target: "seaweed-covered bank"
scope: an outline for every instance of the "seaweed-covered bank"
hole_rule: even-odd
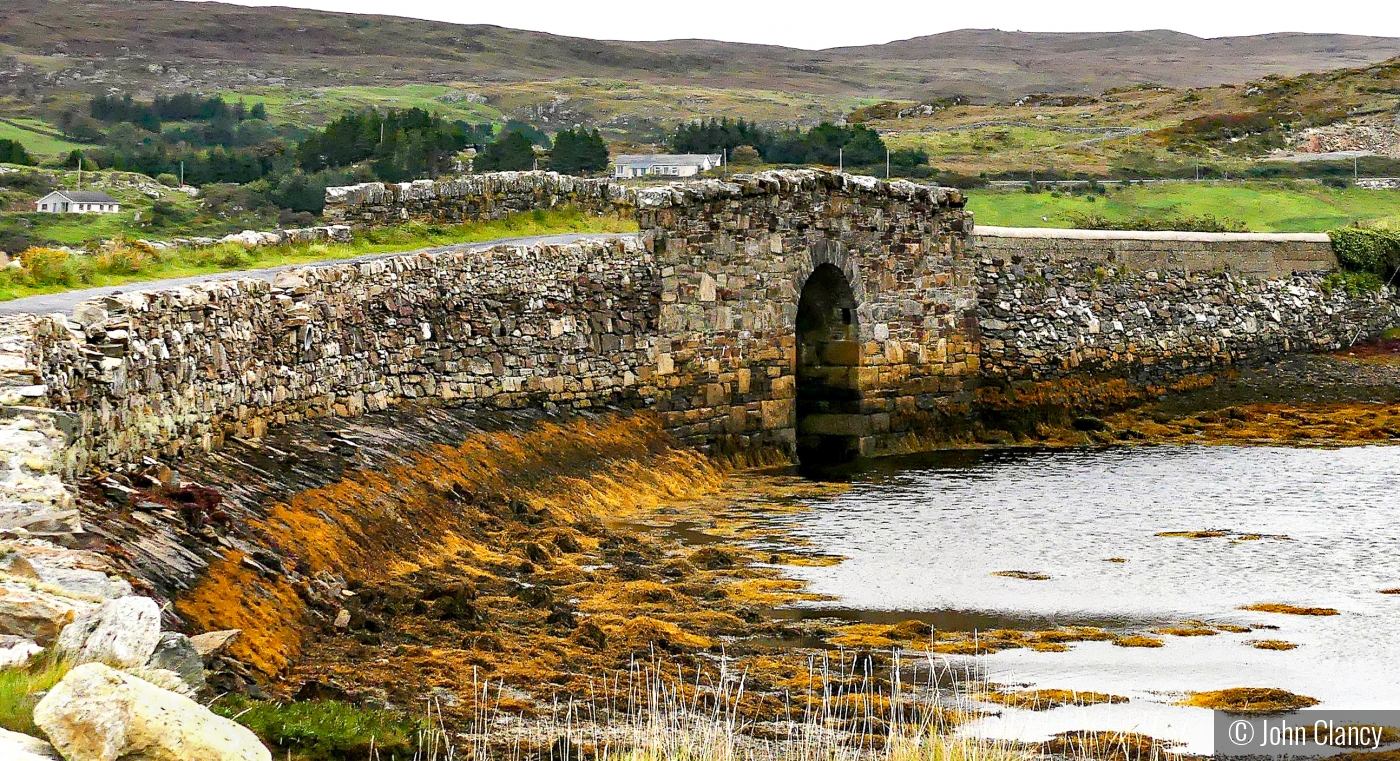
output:
[[[912,685],[932,678],[921,654],[931,653],[946,690],[907,698],[917,705],[944,705],[947,731],[991,705],[1091,705],[1097,697],[992,684],[980,677],[979,659],[998,652],[1068,653],[1088,642],[1128,648],[1175,648],[1177,640],[1211,636],[1288,644],[1267,621],[1095,620],[879,613],[793,608],[824,602],[797,579],[843,560],[808,547],[787,528],[788,518],[843,493],[843,482],[802,478],[780,450],[749,460],[716,459],[679,445],[651,414],[617,410],[557,416],[527,411],[490,413],[421,404],[368,414],[356,420],[320,419],[285,426],[182,462],[176,490],[158,468],[88,480],[80,500],[84,524],[110,547],[127,547],[118,569],[142,591],[163,599],[189,631],[239,629],[243,632],[211,670],[210,683],[250,700],[333,701],[412,714],[432,702],[438,720],[460,743],[480,742],[486,717],[499,728],[486,733],[501,753],[545,750],[563,734],[555,714],[560,701],[615,706],[637,689],[638,663],[678,670],[680,685],[742,673],[744,688],[731,707],[750,722],[749,738],[783,737],[795,707],[822,706],[823,722],[858,749],[888,733],[887,695],[897,674]],[[976,427],[950,447],[983,449],[1162,444],[1373,444],[1400,440],[1400,352],[1384,342],[1337,355],[1305,356],[1175,391],[1160,389],[1119,407],[1081,407],[1067,424],[1024,431]],[[1135,752],[1146,758],[1166,747],[1146,739]],[[1034,573],[1005,569],[1018,583],[1035,584]]]

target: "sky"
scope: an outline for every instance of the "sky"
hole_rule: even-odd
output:
[[[964,28],[994,28],[1012,31],[1077,32],[1171,29],[1207,38],[1277,32],[1321,32],[1400,37],[1400,13],[1393,0],[1329,0],[1323,3],[1286,0],[889,0],[713,0],[692,3],[663,0],[400,0],[387,4],[381,0],[235,0],[241,5],[286,6],[356,13],[378,13],[460,23],[481,23],[597,39],[638,40],[697,38],[782,45],[807,49],[880,43]]]

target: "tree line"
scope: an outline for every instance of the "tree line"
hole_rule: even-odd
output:
[[[719,153],[726,150],[732,154],[736,149],[746,146],[753,148],[765,162],[775,164],[794,164],[843,165],[847,168],[883,173],[887,158],[892,169],[907,171],[928,163],[928,153],[915,149],[890,150],[878,133],[862,125],[839,125],[824,123],[805,131],[795,128],[780,131],[770,130],[744,120],[713,119],[678,125],[667,146],[676,153]]]

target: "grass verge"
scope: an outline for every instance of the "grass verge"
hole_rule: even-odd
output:
[[[1257,232],[1322,232],[1359,222],[1400,228],[1400,193],[1353,188],[1339,189],[1310,184],[1260,181],[1210,184],[1176,183],[1110,188],[1106,195],[988,190],[971,190],[968,205],[980,225],[1072,228],[1077,218],[1098,217],[1126,224],[1134,220],[1214,217],[1242,222],[1247,229]]]
[[[352,258],[368,254],[398,252],[430,247],[516,237],[576,232],[583,233],[634,232],[637,228],[633,221],[617,217],[589,217],[572,208],[555,211],[538,211],[497,220],[456,225],[415,224],[357,232],[352,242],[341,244],[306,244],[249,248],[239,244],[225,244],[204,248],[188,248],[162,252],[136,242],[116,241],[96,255],[73,255],[57,249],[32,248],[20,254],[23,268],[0,270],[0,301],[85,288],[107,286],[293,264]]]
[[[26,666],[0,670],[0,728],[33,736],[43,736],[33,721],[33,711],[42,696],[62,679],[71,668],[70,664],[41,656]]]
[[[421,722],[397,713],[384,710],[358,707],[335,700],[282,703],[250,700],[239,695],[228,695],[209,706],[215,713],[235,720],[247,727],[275,749],[303,761],[344,761],[374,758],[376,753],[383,758],[414,758],[414,750],[425,727]]]

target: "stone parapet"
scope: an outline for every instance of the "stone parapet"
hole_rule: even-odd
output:
[[[281,273],[271,282],[250,279],[215,281],[175,290],[114,295],[80,304],[73,314],[38,318],[33,334],[51,404],[81,418],[80,465],[105,467],[216,447],[226,436],[259,437],[269,425],[327,415],[352,416],[406,399],[432,398],[501,407],[547,404],[578,409],[609,402],[643,404],[651,396],[656,322],[653,255],[638,238],[557,246],[506,246],[460,253],[418,253],[360,263],[311,267]]]
[[[427,180],[393,184],[371,183],[326,189],[325,218],[333,223],[368,226],[414,221],[454,223],[496,219],[516,213],[570,206],[592,215],[619,214],[629,215],[638,209],[672,208],[759,195],[780,195],[813,191],[838,191],[850,195],[893,198],[924,203],[934,206],[961,208],[963,201],[959,191],[902,181],[889,182],[870,177],[819,170],[776,170],[752,174],[737,174],[725,179],[702,179],[650,187],[622,184],[609,179],[587,179],[545,171],[492,173],[439,181]]]
[[[974,241],[980,291],[977,309],[983,373],[990,380],[1044,379],[1079,374],[1105,374],[1153,380],[1271,358],[1288,352],[1336,349],[1400,324],[1400,303],[1390,290],[1352,295],[1327,281],[1338,265],[1326,235],[1216,234],[977,228]]]
[[[1213,233],[1163,231],[1126,231],[988,227],[978,226],[975,233],[977,250],[985,255],[1007,259],[1020,256],[1051,261],[1096,261],[1139,272],[1174,270],[1189,272],[1229,271],[1241,275],[1273,279],[1287,277],[1296,272],[1325,272],[1337,269],[1337,261],[1327,234]]]

